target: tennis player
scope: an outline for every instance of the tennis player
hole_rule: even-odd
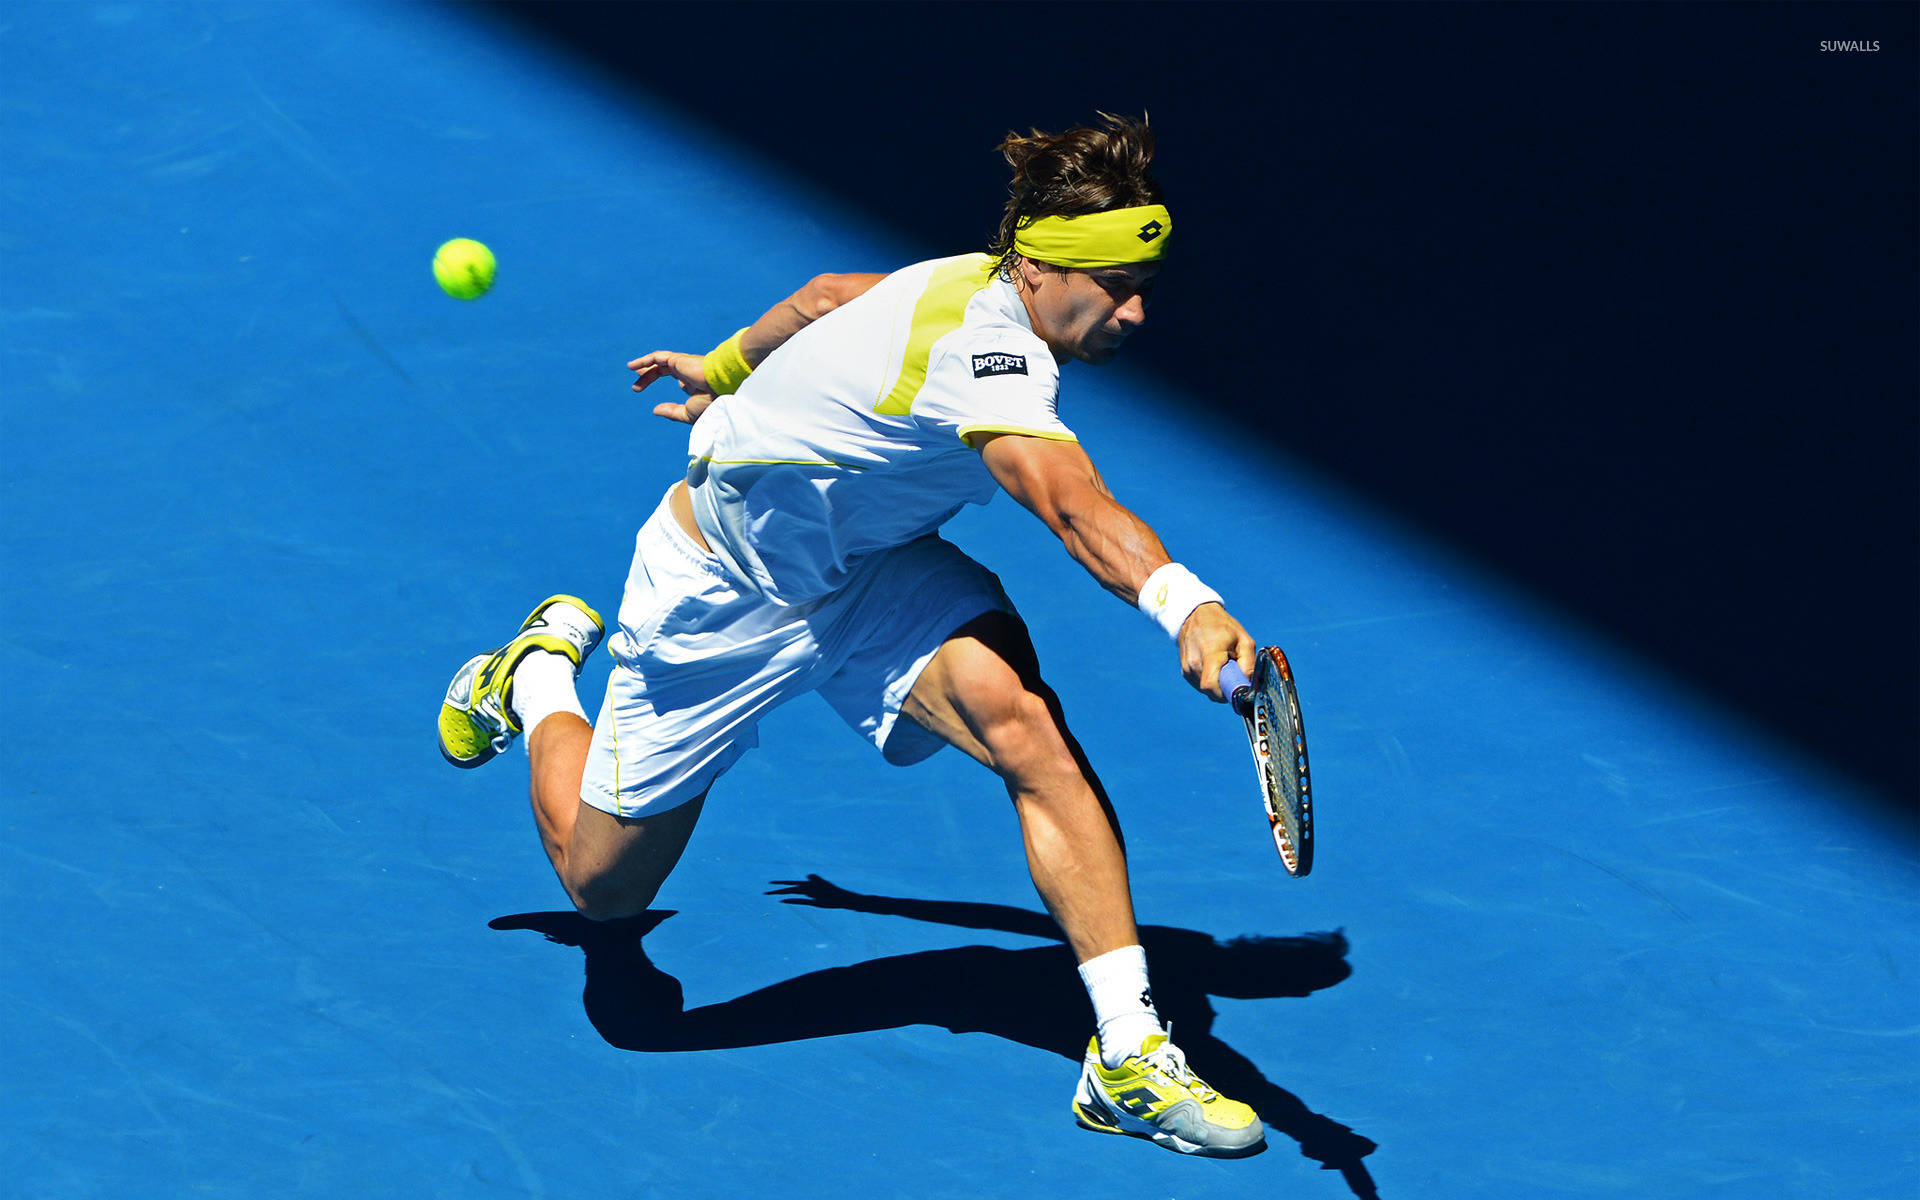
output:
[[[1176,641],[1186,679],[1215,700],[1224,661],[1254,667],[1254,642],[1211,589],[1171,558],[1152,529],[1115,500],[1056,408],[1061,364],[1107,362],[1143,323],[1173,222],[1149,173],[1154,138],[1145,123],[1104,115],[1097,125],[1004,140],[1013,185],[993,252],[918,263],[887,275],[822,275],[705,356],[657,351],[631,361],[635,391],[672,379],[685,395],[653,411],[692,426],[688,470],[641,529],[609,647],[615,661],[597,723],[589,724],[574,687],[581,664],[603,637],[602,619],[581,599],[556,595],[538,606],[507,646],[474,657],[454,676],[440,715],[440,749],[458,767],[481,765],[526,730],[536,826],[562,883],[581,914],[604,921],[644,911],[680,857],[715,780],[756,742],[756,722],[779,703],[815,691],[891,762],[908,764],[953,744],[1000,776],[1016,808],[1034,883],[1075,953],[1097,1019],[1072,1109],[1085,1128],[1144,1137],[1183,1153],[1233,1157],[1262,1149],[1265,1130],[1253,1110],[1202,1083],[1164,1030],[1152,1002],[1115,812],[1040,675],[1032,642],[995,576],[936,533],[963,506],[1004,490],[1037,515],[1099,583],[1156,621]]]

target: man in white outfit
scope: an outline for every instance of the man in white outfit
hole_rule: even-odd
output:
[[[1083,1127],[1144,1137],[1181,1152],[1234,1157],[1262,1149],[1265,1130],[1252,1110],[1209,1089],[1187,1066],[1153,1009],[1115,813],[1040,674],[1028,633],[994,576],[936,534],[959,508],[1003,489],[1038,516],[1100,584],[1155,619],[1176,641],[1187,680],[1217,701],[1219,668],[1230,658],[1251,670],[1255,643],[1207,587],[1170,557],[1153,531],[1114,499],[1056,408],[1061,364],[1108,361],[1143,319],[1173,223],[1149,174],[1154,139],[1146,124],[1104,115],[1099,125],[1005,140],[1014,183],[994,252],[919,263],[887,275],[822,275],[705,356],[658,351],[631,361],[636,390],[672,378],[686,395],[654,412],[692,425],[689,467],[641,530],[609,649],[615,661],[598,722],[588,724],[573,682],[604,630],[598,614],[571,595],[543,602],[506,647],[473,657],[454,678],[440,715],[441,752],[457,766],[479,766],[526,731],[536,825],[562,884],[582,914],[601,921],[644,911],[679,859],[714,781],[755,742],[758,718],[793,696],[817,691],[890,761],[906,764],[953,744],[997,773],[1015,804],[1034,884],[1075,952],[1097,1021],[1072,1108]]]

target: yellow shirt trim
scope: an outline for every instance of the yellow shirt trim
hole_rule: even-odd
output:
[[[747,458],[718,458],[711,456],[698,456],[689,459],[689,465],[704,463],[726,466],[735,465],[791,465],[832,468],[853,471],[869,470],[869,464],[841,462],[819,458],[802,460],[795,459]]]
[[[974,296],[991,284],[995,262],[985,254],[974,254],[937,266],[917,301],[910,322],[910,334],[899,372],[890,388],[877,402],[874,411],[884,415],[906,415],[925,383],[935,342],[962,325],[966,308]]]
[[[1070,433],[1057,430],[1041,430],[1016,426],[993,424],[976,424],[961,427],[957,434],[970,448],[974,446],[973,438],[979,433],[1004,434],[1038,437],[1046,440],[1077,443],[1077,436]]]

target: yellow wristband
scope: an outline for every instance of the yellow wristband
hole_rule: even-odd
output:
[[[734,393],[754,369],[745,359],[741,349],[741,339],[748,329],[742,328],[706,355],[704,367],[708,386],[715,396]]]

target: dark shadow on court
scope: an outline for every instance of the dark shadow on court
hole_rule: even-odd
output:
[[[1125,361],[1170,380],[1229,446],[1279,448],[1276,473],[1307,462],[1876,790],[1912,833],[1920,816],[1920,437],[1916,202],[1915,5],[1849,3],[1843,35],[1825,5],[1114,3],[829,4],[494,3],[452,5],[523,48],[561,48],[580,66],[677,108],[719,149],[832,192],[860,224],[892,230],[930,257],[985,245],[1006,186],[994,144],[1006,130],[1084,121],[1095,108],[1152,114],[1178,233],[1165,282]],[[1884,37],[1883,54],[1821,53],[1834,36]],[[721,75],[709,53],[655,53],[652,48],[726,46]],[[880,270],[900,264],[819,262],[817,270]]]
[[[979,945],[916,952],[808,973],[723,1002],[686,1010],[681,983],[650,960],[642,939],[674,913],[656,910],[624,921],[594,924],[568,911],[498,917],[492,929],[529,929],[585,952],[585,1010],[596,1029],[612,1046],[639,1052],[683,1052],[772,1044],[918,1025],[940,1026],[957,1033],[985,1033],[1059,1055],[1078,1066],[1087,1045],[1093,1015],[1057,926],[1045,914],[1009,906],[862,895],[813,877],[775,888],[789,903],[893,916],[967,929],[992,930],[1044,939],[1050,944],[1017,950]],[[1213,996],[1238,999],[1303,997],[1348,978],[1347,939],[1339,932],[1283,937],[1252,936],[1223,940],[1189,929],[1143,925],[1140,937],[1153,968],[1155,1004],[1199,1074],[1222,1092],[1251,1104],[1273,1132],[1295,1139],[1304,1156],[1341,1173],[1358,1197],[1378,1196],[1362,1160],[1377,1147],[1370,1139],[1313,1110],[1214,1034]]]

